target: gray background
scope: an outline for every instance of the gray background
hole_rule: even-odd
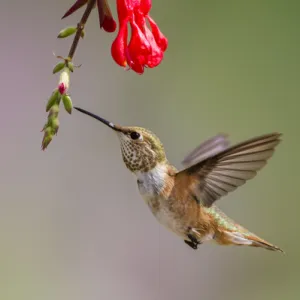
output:
[[[87,26],[86,37],[80,44],[74,62],[83,66],[72,75],[70,93],[75,104],[123,125],[137,125],[152,129],[164,142],[168,157],[178,168],[184,155],[203,140],[219,132],[228,132],[234,142],[272,131],[279,131],[284,134],[283,141],[268,166],[253,180],[218,203],[231,217],[262,237],[282,247],[288,253],[284,255],[259,249],[234,247],[221,247],[210,244],[202,245],[198,251],[193,251],[175,236],[159,226],[138,194],[135,180],[123,165],[117,138],[109,129],[97,122],[76,112],[71,117],[63,111],[60,115],[61,125],[59,133],[46,152],[39,151],[42,135],[39,131],[46,120],[45,102],[59,79],[50,72],[57,61],[52,54],[67,55],[71,40],[56,40],[57,33],[65,26],[76,24],[83,11],[65,20],[59,19],[73,1],[2,0],[0,5],[1,69],[1,107],[0,130],[1,137],[0,180],[1,195],[0,224],[1,235],[0,266],[0,299],[56,300],[109,299],[151,300],[156,299],[244,299],[299,299],[299,253],[300,249],[299,232],[299,138],[299,1],[260,0],[246,1],[180,1],[176,0],[154,1],[151,14],[169,40],[169,47],[162,65],[139,76],[132,72],[125,72],[115,64],[110,56],[110,46],[115,36],[99,30],[97,14],[94,10]],[[116,17],[114,3],[112,8]]]

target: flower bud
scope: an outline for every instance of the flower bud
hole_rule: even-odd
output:
[[[65,38],[69,36],[74,34],[77,30],[77,27],[69,27],[67,28],[66,28],[60,31],[59,36],[58,34],[57,38]]]
[[[44,135],[46,136],[50,136],[54,134],[54,131],[51,126],[48,125],[44,130]]]
[[[62,70],[65,66],[65,62],[61,62],[59,63],[55,66],[53,70],[53,74],[54,74]]]
[[[66,111],[70,114],[72,113],[72,103],[71,99],[68,95],[64,94],[62,97],[62,100]]]
[[[59,93],[58,89],[55,89],[52,94],[48,101],[47,105],[46,106],[46,112],[48,112],[52,106],[56,103],[57,103],[57,101],[59,98]]]
[[[42,143],[42,147],[41,145],[42,150],[45,150],[51,141],[53,137],[53,135],[44,135],[44,137]]]
[[[60,76],[59,84],[58,85],[60,94],[65,94],[67,91],[69,87],[70,81],[70,74],[69,76],[70,71],[68,67],[65,67],[61,73]],[[70,63],[69,61],[68,64]]]
[[[74,64],[72,62],[68,62],[68,63],[67,65],[69,69],[72,73],[74,70]]]
[[[59,112],[59,106],[58,104],[54,104],[50,109],[49,113],[49,117],[57,117]]]
[[[51,125],[51,127],[54,133],[57,134],[59,127],[59,121],[57,117],[54,117],[49,120]]]

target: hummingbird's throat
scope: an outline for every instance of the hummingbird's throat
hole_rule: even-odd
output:
[[[146,147],[143,145],[133,144],[130,140],[126,140],[124,139],[122,140],[121,141],[121,148],[123,160],[127,168],[132,172],[147,172],[152,169],[157,165],[156,156],[154,152],[150,149]]]
[[[131,172],[147,172],[155,168],[158,163],[162,163],[166,161],[166,158],[163,146],[157,137],[147,129],[139,127],[123,127],[117,134],[119,138],[123,159],[126,166]],[[138,138],[133,137],[131,133],[138,133]]]

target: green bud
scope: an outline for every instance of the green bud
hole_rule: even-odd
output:
[[[57,117],[52,117],[49,121],[51,127],[55,134],[56,134],[59,128],[59,121]]]
[[[53,137],[53,135],[44,135],[44,137],[42,143],[42,147],[41,145],[42,150],[45,150],[50,143]]]
[[[81,33],[81,38],[83,39],[85,35],[85,30],[82,30]]]
[[[59,35],[56,37],[61,38],[65,38],[72,35],[77,31],[77,27],[70,27],[66,28],[60,31]]]
[[[44,130],[44,136],[50,136],[54,135],[55,132],[54,131],[52,127],[48,125]]]
[[[46,131],[45,130],[48,126],[48,122],[42,127],[44,128],[40,131],[42,132]]]
[[[65,62],[61,62],[59,63],[55,66],[53,70],[53,74],[54,74],[62,70],[65,66]]]
[[[49,118],[52,117],[57,117],[59,112],[59,106],[58,104],[54,104],[50,109],[49,114]]]
[[[68,63],[67,65],[69,69],[72,73],[74,70],[74,64],[72,62],[68,62]]]
[[[57,88],[56,90],[54,90],[51,96],[48,101],[47,105],[46,106],[46,112],[48,112],[53,105],[56,104],[59,98],[59,92]]]
[[[70,114],[72,113],[72,103],[71,99],[68,95],[64,94],[62,97],[62,100],[66,111]]]

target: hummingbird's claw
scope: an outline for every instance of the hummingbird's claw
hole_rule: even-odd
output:
[[[185,243],[195,250],[197,250],[198,246],[198,244],[196,244],[190,241],[184,240]]]
[[[191,241],[185,240],[183,241],[192,248],[196,250],[198,249],[198,245],[199,245],[202,243],[200,242],[191,234],[187,234],[187,236],[190,240]]]

